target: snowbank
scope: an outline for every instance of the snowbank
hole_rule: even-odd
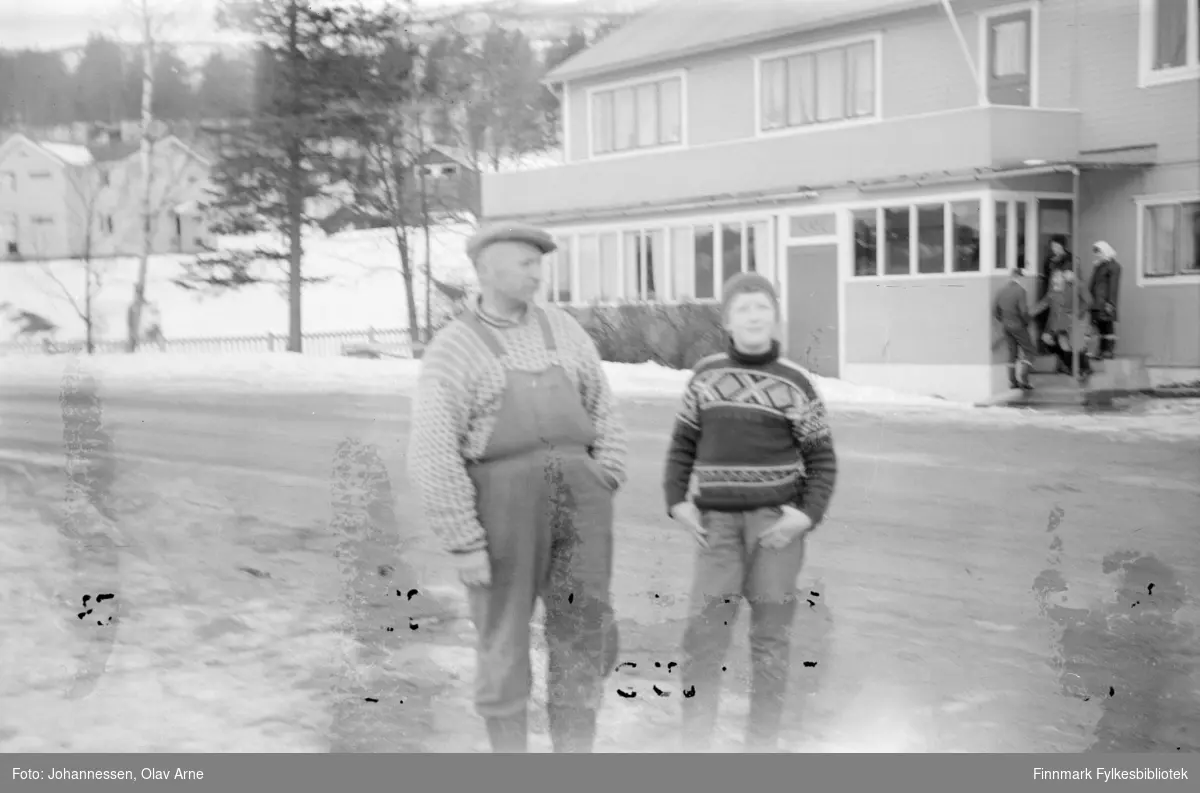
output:
[[[302,301],[305,333],[404,328],[407,324],[405,289],[399,269],[399,254],[390,229],[345,232],[329,236],[310,231],[305,238],[304,276],[329,278],[328,282],[306,285]],[[187,291],[172,282],[183,273],[188,256],[155,256],[148,267],[147,298],[159,307],[164,335],[169,339],[287,335],[288,309],[285,291],[275,285],[256,285],[216,295]],[[59,341],[85,338],[84,324],[73,307],[83,305],[85,278],[79,262],[57,261],[44,263],[7,263],[0,273],[0,300],[15,310],[36,313],[59,326]],[[93,299],[96,339],[124,339],[126,310],[132,295],[138,264],[136,258],[119,258],[94,262],[103,283]],[[435,279],[456,285],[473,283],[474,270],[464,250],[471,228],[461,224],[431,229],[430,256]],[[409,245],[415,271],[414,288],[418,314],[424,318],[425,254],[423,233],[411,234]],[[219,239],[221,250],[280,249],[280,242],[267,235]],[[17,327],[0,311],[0,339],[12,339]],[[438,292],[433,290],[435,313]]]
[[[121,354],[73,358],[69,356],[16,356],[0,359],[0,372],[8,382],[56,382],[74,360],[108,385],[163,391],[196,390],[228,390],[262,392],[398,393],[414,388],[421,364],[411,360],[369,360],[341,357],[316,357],[286,354],[186,354],[147,352],[133,356]],[[653,363],[637,364],[605,363],[613,391],[623,398],[679,399],[691,372],[670,369]],[[945,409],[966,408],[943,400],[859,386],[832,379],[818,378],[818,387],[830,405],[906,406]]]

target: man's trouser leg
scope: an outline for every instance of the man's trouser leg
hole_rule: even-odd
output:
[[[530,625],[539,581],[545,568],[549,540],[540,530],[546,521],[541,517],[547,507],[544,462],[538,455],[488,462],[471,470],[477,493],[477,514],[487,533],[492,578],[490,587],[469,589],[470,612],[478,633],[475,702],[477,712],[486,720],[494,752],[523,752],[527,750],[527,705],[532,685],[530,657]]]
[[[1017,365],[1019,358],[1019,346],[1012,330],[1005,328],[1004,333],[1008,351],[1008,361],[1007,368],[1009,384],[1011,388],[1019,388],[1019,382],[1017,378]]]
[[[753,674],[749,716],[746,732],[746,747],[748,751],[769,752],[777,750],[778,733],[787,697],[793,622],[796,608],[795,584],[803,563],[805,546],[803,536],[781,549],[767,549],[756,546],[758,537],[782,515],[779,510],[759,510],[747,515],[747,546],[749,558],[745,593],[751,608],[750,650]]]
[[[583,452],[553,458],[545,473],[550,491],[550,507],[545,514],[551,539],[548,574],[542,592],[546,616],[545,626],[548,648],[547,711],[554,752],[591,752],[594,746],[597,714],[602,700],[604,682],[615,666],[618,652],[618,635],[610,594],[613,547],[613,493],[598,464]]]
[[[708,548],[699,547],[696,551],[687,625],[682,642],[681,672],[683,688],[682,714],[683,718],[683,749],[686,753],[707,751],[715,725],[721,688],[722,664],[727,654],[743,591],[746,567],[745,538],[746,514],[738,512],[703,512],[702,518],[707,534]]]

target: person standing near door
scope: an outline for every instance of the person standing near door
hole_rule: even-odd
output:
[[[481,229],[467,244],[482,290],[476,303],[437,335],[423,357],[413,416],[408,468],[420,491],[427,521],[449,552],[468,591],[471,616],[478,632],[475,708],[486,722],[493,752],[527,752],[527,707],[531,688],[530,623],[538,597],[544,602],[549,657],[547,711],[555,752],[591,752],[603,681],[616,663],[618,634],[610,602],[614,494],[625,479],[625,434],[595,345],[584,329],[562,309],[534,304],[541,282],[543,256],[557,249],[553,239],[540,229],[515,224]]]
[[[808,372],[782,357],[775,333],[779,317],[778,297],[772,284],[760,274],[740,273],[727,281],[722,294],[724,323],[732,340],[728,352],[703,359],[696,366],[674,426],[663,479],[668,514],[695,537],[697,545],[687,624],[682,644],[683,740],[687,752],[707,749],[717,716],[722,667],[742,597],[750,602],[753,680],[745,749],[754,752],[775,752],[788,687],[792,626],[796,605],[796,580],[803,564],[805,536],[821,524],[831,501],[837,478],[837,460],[825,406]]]
[[[1068,238],[1062,234],[1054,234],[1050,238],[1046,255],[1043,260],[1038,279],[1037,301],[1044,300],[1050,289],[1050,284],[1054,273],[1073,268],[1073,258],[1068,246]],[[1045,318],[1037,315],[1034,319],[1034,340],[1039,339],[1045,330]]]
[[[1100,340],[1099,349],[1099,358],[1110,359],[1114,356],[1116,339],[1115,326],[1118,320],[1118,303],[1121,272],[1121,266],[1117,260],[1115,250],[1106,241],[1097,241],[1092,248],[1096,263],[1090,280],[1089,289],[1091,300],[1091,319]]]
[[[1007,366],[1010,388],[1030,391],[1032,387],[1028,381],[1028,373],[1037,354],[1029,329],[1032,318],[1029,308],[1028,294],[1021,280],[1025,273],[1019,268],[1013,268],[1010,279],[997,295],[993,308],[993,317],[1001,326],[1003,337],[1007,345],[1009,358]]]

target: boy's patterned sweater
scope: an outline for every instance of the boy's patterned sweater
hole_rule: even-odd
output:
[[[706,511],[747,511],[763,507],[791,505],[805,513],[816,527],[824,518],[836,483],[837,461],[825,407],[806,370],[780,356],[777,341],[768,352],[756,355],[743,354],[731,346],[730,351],[705,358],[696,365],[684,395],[682,409],[677,416],[667,462],[664,486],[668,509],[687,499],[693,473],[697,478],[696,507]]]
[[[506,354],[498,361],[475,331],[459,319],[439,332],[423,356],[414,404],[408,459],[409,476],[417,484],[428,524],[448,552],[461,553],[485,549],[487,536],[476,514],[476,493],[466,465],[483,457],[499,411],[509,369],[538,371],[559,363],[578,390],[582,404],[593,421],[598,437],[592,451],[595,457],[618,485],[625,480],[626,434],[595,343],[572,316],[554,306],[543,306],[558,350],[554,355],[546,349],[539,323],[528,314],[519,322],[507,322],[485,313],[477,303],[473,310],[499,338]]]

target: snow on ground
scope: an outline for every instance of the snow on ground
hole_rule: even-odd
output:
[[[302,305],[305,333],[402,328],[407,326],[405,291],[399,268],[399,254],[390,229],[345,232],[328,236],[313,231],[305,240],[304,276],[331,278],[327,283],[306,285]],[[258,285],[212,296],[184,290],[173,283],[191,256],[154,256],[149,265],[147,298],[159,307],[163,332],[167,339],[286,335],[289,322],[286,295],[277,285]],[[7,263],[0,270],[0,300],[16,310],[37,313],[59,326],[58,340],[84,339],[85,327],[72,304],[82,307],[85,281],[79,262],[60,261],[44,263]],[[132,296],[138,263],[134,257],[95,262],[103,282],[94,300],[95,335],[98,340],[124,339],[125,312]],[[462,224],[431,229],[430,254],[436,279],[456,285],[469,284],[475,276],[464,246],[472,227]],[[424,317],[425,250],[422,232],[410,237],[418,313]],[[263,235],[219,240],[221,250],[280,249],[278,240]],[[11,339],[16,330],[9,317],[0,317],[0,339]]]
[[[158,391],[319,392],[327,393],[412,394],[420,369],[419,361],[400,359],[368,360],[343,357],[315,357],[287,354],[185,354],[148,352],[136,355],[105,355],[81,360],[84,369],[94,372],[103,385]],[[1200,399],[1150,400],[1125,400],[1120,413],[1062,414],[998,407],[983,407],[855,384],[842,380],[817,377],[817,386],[831,408],[901,414],[913,421],[981,421],[997,425],[1032,426],[1112,433],[1131,431],[1166,437],[1200,438]],[[678,400],[691,373],[650,363],[640,364],[604,363],[613,391],[623,399]],[[15,356],[0,360],[0,370],[7,382],[58,383],[72,358],[68,356]]]

